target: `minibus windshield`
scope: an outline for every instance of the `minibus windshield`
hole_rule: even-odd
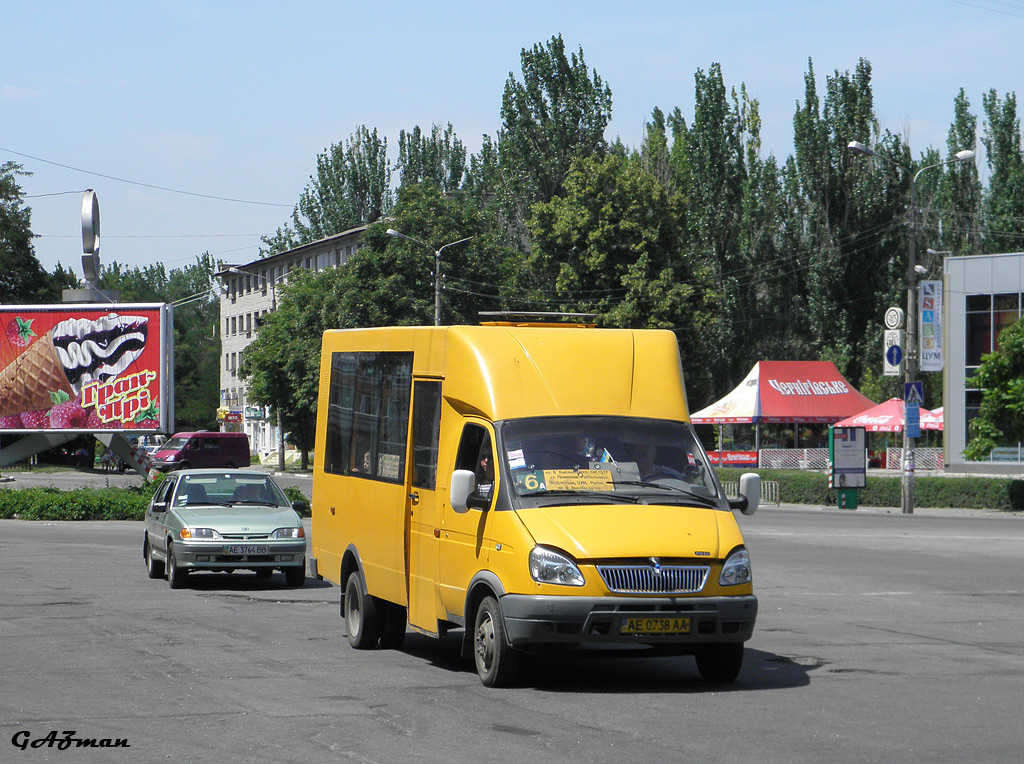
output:
[[[508,420],[501,427],[501,460],[514,494],[521,506],[551,505],[553,499],[569,503],[618,503],[630,497],[641,503],[677,503],[719,507],[718,490],[710,467],[690,427],[682,422],[641,418],[596,416],[548,417]]]

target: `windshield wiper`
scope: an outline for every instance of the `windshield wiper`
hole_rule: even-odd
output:
[[[712,497],[702,495],[691,490],[675,486],[666,485],[658,483],[645,481],[622,481],[615,484],[618,485],[628,485],[649,488],[655,488],[675,492],[684,495],[688,499],[692,499],[696,500],[703,505],[712,508],[716,508],[719,506],[716,500]]]
[[[603,503],[607,500],[629,503],[638,503],[637,497],[601,491],[578,491],[567,489],[546,489],[519,496],[520,499],[528,499],[536,497],[565,496],[579,497],[596,500]]]

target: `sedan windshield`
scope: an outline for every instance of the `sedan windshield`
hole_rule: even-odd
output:
[[[231,507],[257,505],[279,507],[291,507],[290,502],[273,480],[268,476],[257,473],[211,473],[187,474],[183,476],[177,485],[173,501],[173,506],[214,505]]]
[[[521,506],[547,506],[553,503],[617,503],[626,502],[719,506],[718,491],[712,472],[690,426],[682,422],[624,417],[545,417],[506,421],[501,428],[503,465],[512,487],[511,491]]]

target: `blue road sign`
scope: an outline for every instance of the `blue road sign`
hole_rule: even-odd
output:
[[[916,439],[921,437],[920,422],[920,407],[915,403],[905,403],[905,424],[907,437]]]
[[[918,407],[923,405],[923,382],[919,380],[912,382],[907,382],[904,386],[904,400],[906,404],[912,404]]]
[[[898,345],[892,345],[886,349],[886,360],[890,366],[898,366],[900,365],[902,358],[902,348]]]

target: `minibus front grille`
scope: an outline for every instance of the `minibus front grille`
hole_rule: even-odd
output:
[[[701,591],[705,585],[710,571],[709,566],[663,566],[657,567],[650,565],[624,565],[620,566],[596,566],[608,590],[614,593],[633,594],[663,594],[696,593]]]

